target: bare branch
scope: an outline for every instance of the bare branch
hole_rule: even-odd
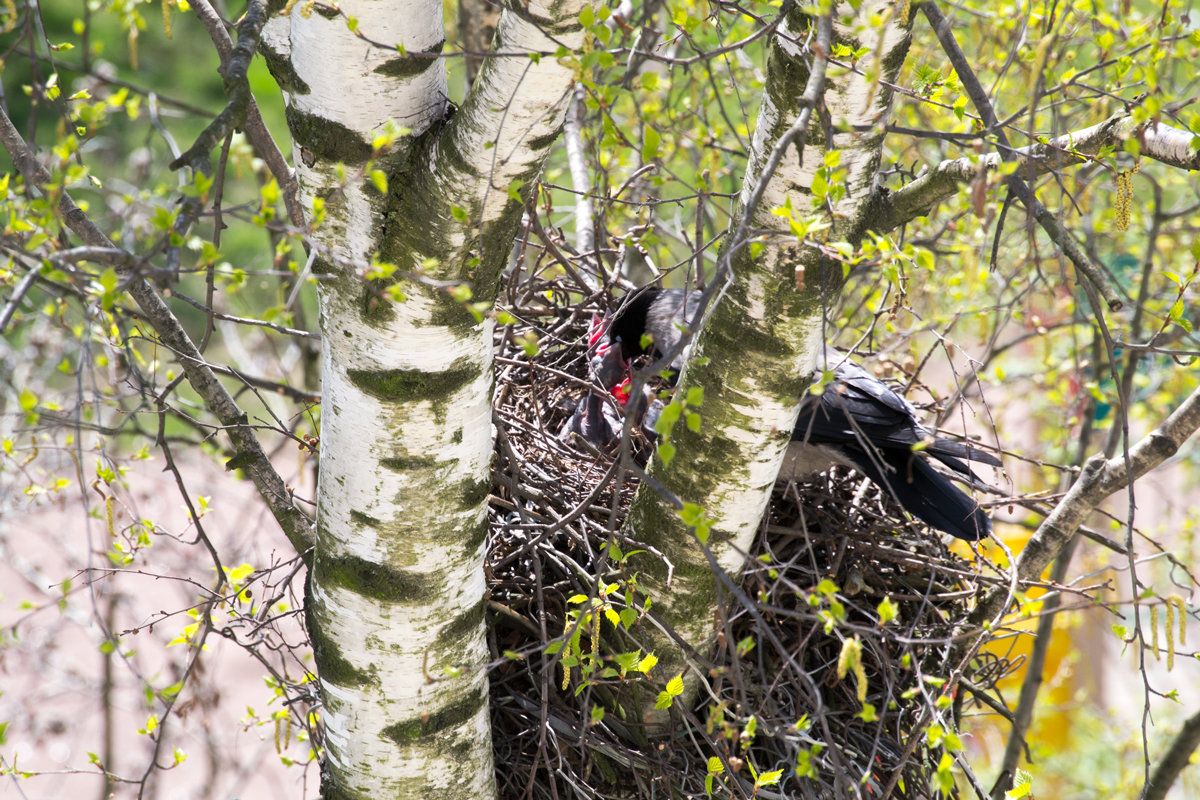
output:
[[[1008,189],[1019,198],[1047,234],[1062,250],[1076,267],[1102,294],[1110,310],[1118,311],[1124,303],[1104,277],[1102,268],[1091,260],[1071,234],[1060,226],[1057,220],[1037,198],[1032,188],[1015,171],[1005,179]],[[965,89],[979,113],[988,132],[996,136],[1001,157],[1005,162],[1014,160],[1011,148],[986,93],[953,35],[948,22],[933,1],[921,4],[925,14]]]
[[[189,150],[170,163],[170,169],[179,169],[187,164],[208,175],[212,170],[210,154],[213,148],[235,130],[243,128],[252,98],[247,78],[247,72],[255,51],[260,32],[267,19],[265,0],[250,0],[246,12],[238,26],[238,43],[232,48],[227,59],[223,59],[223,79],[229,102],[213,122],[206,127]],[[214,26],[209,25],[210,33]]]
[[[250,62],[248,57],[244,65],[237,63],[241,83],[247,86],[247,107],[242,129],[247,139],[258,155],[262,158],[281,187],[290,223],[299,229],[306,225],[299,197],[298,184],[293,171],[282,154],[265,124],[253,95],[249,93],[245,75]],[[232,80],[235,54],[233,44],[220,18],[207,0],[197,0],[192,7],[207,29],[220,57],[222,75]],[[239,46],[242,38],[242,29],[239,25]],[[267,19],[264,13],[263,25]],[[231,94],[231,104],[235,101]]]
[[[1012,782],[1023,750],[1028,753],[1025,737],[1031,726],[1039,692],[1044,680],[1046,662],[1053,634],[1054,623],[1061,606],[1063,597],[1061,593],[1054,592],[1045,598],[1029,660],[1026,665],[1018,702],[1010,720],[1012,725],[1000,769],[1000,777],[991,793],[994,798],[999,797],[1012,788]],[[1065,579],[1078,538],[1074,536],[1055,561],[1050,583],[1061,584]]]
[[[0,313],[0,335],[4,332],[24,297],[32,287],[45,265],[45,261],[32,267],[15,287],[11,296]]]
[[[1130,448],[1127,461],[1124,455],[1106,459],[1102,456],[1094,456],[1085,463],[1079,476],[1067,494],[1037,529],[1014,564],[1020,581],[1036,580],[1052,559],[1059,554],[1090,513],[1109,496],[1139,479],[1176,453],[1185,441],[1200,428],[1200,389],[1197,389],[1157,428]],[[971,620],[977,623],[993,618],[1005,603],[1007,592],[994,590],[980,603]]]
[[[1159,124],[1143,125],[1127,114],[1121,113],[1093,126],[1058,136],[1044,142],[1010,151],[1020,165],[1018,172],[1027,176],[1040,176],[1063,167],[1087,162],[1104,149],[1117,146],[1129,137],[1140,137],[1143,143],[1142,154],[1167,165],[1187,170],[1200,170],[1200,153],[1187,151],[1193,137],[1190,132]],[[967,157],[943,161],[925,172],[910,183],[888,195],[881,203],[878,226],[882,230],[891,230],[929,212],[931,207],[959,192],[961,185],[975,179],[981,171],[996,170],[1003,160],[998,152],[981,157]]]
[[[594,290],[600,285],[592,276],[593,271],[598,273],[599,260],[595,254],[595,244],[593,208],[591,197],[591,185],[582,134],[582,122],[585,111],[581,87],[576,85],[569,102],[564,123],[564,144],[573,185],[576,191],[575,208],[575,247],[579,254],[584,257],[588,269],[582,271],[589,287]]]
[[[293,505],[287,488],[269,460],[248,422],[247,417],[210,368],[178,320],[155,289],[129,265],[138,260],[130,253],[128,259],[117,266],[118,274],[128,282],[128,291],[163,341],[180,356],[180,362],[192,386],[227,430],[236,454],[227,464],[227,469],[244,469],[298,553],[306,554],[313,544],[314,534],[311,521]],[[0,143],[30,185],[52,200],[55,194],[47,188],[53,177],[35,157],[5,112],[0,107]],[[67,226],[89,246],[104,251],[113,250],[113,244],[79,207],[65,190],[61,190],[57,206]]]
[[[1192,754],[1200,744],[1200,711],[1186,720],[1182,728],[1154,769],[1141,795],[1141,800],[1163,800],[1182,770],[1189,765]]]

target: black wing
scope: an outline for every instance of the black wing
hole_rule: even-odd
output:
[[[818,444],[868,444],[878,447],[901,448],[909,452],[915,446],[962,474],[970,475],[970,469],[963,459],[993,466],[1001,466],[1001,461],[990,453],[953,440],[936,437],[918,423],[916,409],[893,390],[857,365],[839,357],[834,351],[827,351],[828,364],[837,364],[833,379],[819,397],[810,396],[803,405],[794,438]]]
[[[628,360],[646,353],[659,357],[675,348],[682,335],[683,329],[694,316],[700,296],[698,292],[687,292],[677,289],[665,290],[651,287],[640,292],[629,300],[618,312],[609,329],[609,337],[614,344],[619,342],[624,356]],[[682,369],[684,354],[680,353],[672,361],[671,368],[677,372]],[[642,342],[643,335],[649,336],[653,343],[646,347]]]
[[[991,522],[976,502],[930,465],[927,460],[912,452],[888,448],[870,452],[853,445],[843,448],[842,456],[854,463],[855,468],[894,497],[906,511],[930,526],[960,539],[974,541],[989,535],[991,531]]]
[[[906,510],[933,527],[963,539],[975,540],[990,533],[990,523],[976,502],[930,466],[921,453],[932,455],[966,478],[974,478],[965,460],[999,466],[1001,462],[993,455],[952,440],[936,438],[916,421],[916,410],[907,401],[854,363],[843,362],[835,369],[834,378],[819,397],[809,397],[803,404],[792,439],[836,452],[840,460],[849,463],[896,498]],[[830,351],[826,357],[837,357]]]

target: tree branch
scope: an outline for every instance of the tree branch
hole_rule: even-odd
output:
[[[191,4],[197,16],[205,26],[218,52],[221,64],[221,75],[229,79],[236,78],[247,88],[246,111],[242,129],[254,150],[263,160],[280,185],[291,225],[302,229],[306,225],[299,197],[298,184],[294,172],[284,157],[262,118],[255,99],[248,89],[246,74],[251,59],[246,58],[244,63],[234,61],[235,56],[240,60],[245,52],[240,47],[243,36],[242,26],[239,26],[239,47],[237,53],[220,17],[207,0],[197,0]],[[254,32],[255,43],[268,16],[264,14],[263,19]]]
[[[473,222],[483,229],[501,217],[511,201],[508,189],[515,179],[530,187],[560,130],[572,92],[573,72],[552,56],[523,58],[518,54],[552,52],[561,44],[573,49],[581,44],[583,33],[578,24],[577,14],[588,2],[576,0],[560,4],[541,0],[527,5],[524,11],[505,10],[500,17],[495,43],[497,52],[517,54],[487,59],[462,106],[442,134],[438,152],[455,153],[455,158],[440,158],[434,166],[438,182],[450,181],[459,195],[461,205],[473,208]],[[484,165],[482,176],[474,169],[463,169],[462,165]]]
[[[1200,744],[1200,711],[1186,720],[1182,728],[1170,745],[1167,751],[1156,765],[1141,795],[1141,800],[1164,800],[1167,793],[1183,769],[1189,765],[1192,754]]]
[[[1109,496],[1139,479],[1177,452],[1179,448],[1200,426],[1200,388],[1198,388],[1157,428],[1130,448],[1127,461],[1124,455],[1106,459],[1102,456],[1094,456],[1085,463],[1079,476],[1067,494],[1038,528],[1014,564],[1018,581],[1036,580],[1053,558],[1059,554],[1090,513]],[[978,606],[971,616],[972,623],[979,624],[999,614],[1008,596],[1007,590],[993,590]]]
[[[1074,265],[1101,293],[1111,311],[1118,311],[1124,303],[1104,277],[1102,268],[1091,260],[1071,234],[1060,226],[1057,220],[1038,199],[1030,185],[1020,178],[1018,170],[1007,176],[1005,181],[1010,191],[1018,197],[1051,239],[1055,242]],[[987,95],[958,44],[946,18],[942,15],[935,2],[922,3],[922,9],[987,130],[996,136],[1000,156],[1005,161],[1013,161],[1015,156]]]
[[[225,428],[237,454],[227,464],[227,469],[239,468],[246,471],[295,549],[306,559],[315,538],[311,520],[292,504],[291,497],[282,479],[272,465],[248,422],[247,417],[210,368],[184,329],[159,294],[131,265],[137,263],[136,257],[129,253],[127,259],[117,262],[117,273],[128,282],[128,291],[164,343],[179,355],[181,365],[192,386]],[[5,112],[0,107],[0,142],[29,185],[52,201],[54,194],[47,187],[54,178],[35,157]],[[111,251],[114,245],[63,189],[59,190],[58,208],[66,225],[90,247]]]
[[[265,0],[249,0],[245,14],[238,26],[238,43],[225,53],[220,42],[216,44],[222,59],[222,76],[229,102],[212,123],[205,128],[191,147],[168,166],[173,170],[189,164],[205,174],[211,173],[211,150],[232,132],[244,126],[253,100],[246,75],[256,49],[260,32],[267,19]],[[224,28],[219,24],[213,24],[214,13],[207,15],[198,8],[198,14],[216,41],[222,38],[213,31]],[[210,6],[206,11],[213,12]]]
[[[250,93],[246,108],[246,118],[241,128],[251,146],[271,171],[283,191],[283,203],[288,209],[288,221],[298,228],[305,228],[304,211],[300,204],[300,188],[293,171],[268,129],[258,109],[258,104]],[[206,29],[221,58],[221,76],[229,76],[235,50],[221,18],[207,0],[197,0],[191,4]],[[241,82],[246,84],[246,71],[251,62],[247,58],[245,67],[241,70]],[[241,44],[241,29],[239,25],[238,40]],[[262,31],[262,24],[257,30]]]
[[[1062,603],[1062,593],[1055,592],[1044,600],[1042,616],[1038,620],[1037,629],[1022,683],[1017,705],[1012,714],[1011,721],[1012,726],[1000,767],[1000,777],[991,793],[993,798],[1001,798],[1004,793],[1013,788],[1013,777],[1016,773],[1022,750],[1029,751],[1024,739],[1032,724],[1037,698],[1044,680],[1045,667],[1057,615]],[[1060,584],[1065,580],[1078,538],[1073,536],[1055,562],[1050,580],[1054,584]]]
[[[1090,127],[1058,136],[1043,142],[1010,151],[1019,164],[1019,172],[1028,176],[1040,176],[1063,167],[1087,162],[1104,149],[1117,146],[1126,139],[1136,136],[1143,142],[1142,155],[1168,165],[1186,170],[1200,170],[1200,153],[1188,150],[1193,137],[1190,132],[1159,124],[1144,125],[1127,114],[1121,113]],[[913,181],[889,194],[880,204],[881,230],[891,230],[927,213],[932,206],[958,193],[961,184],[974,180],[982,170],[994,171],[1002,161],[999,152],[980,157],[966,157],[944,161],[925,171]]]
[[[575,190],[575,249],[584,260],[583,264],[586,268],[581,271],[587,287],[594,291],[600,287],[602,271],[595,247],[594,214],[591,196],[591,184],[582,133],[582,124],[585,114],[582,87],[577,84],[570,97],[564,124],[564,144],[573,186]]]

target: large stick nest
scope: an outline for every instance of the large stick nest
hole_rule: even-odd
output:
[[[608,457],[557,435],[587,390],[587,323],[605,300],[574,306],[557,283],[531,278],[509,291],[509,308],[520,321],[498,333],[496,476],[489,510],[492,536],[487,567],[491,598],[492,704],[498,781],[504,798],[596,798],[704,796],[714,756],[725,770],[712,781],[713,797],[751,797],[756,774],[782,769],[778,782],[762,787],[756,796],[781,798],[878,797],[929,798],[948,774],[941,759],[956,746],[939,735],[953,733],[965,699],[1003,707],[988,695],[1012,665],[990,656],[965,658],[968,600],[995,578],[945,547],[940,535],[905,519],[897,504],[852,472],[824,475],[815,483],[778,485],[755,550],[737,582],[729,582],[714,624],[715,640],[707,657],[711,688],[692,709],[675,708],[674,739],[640,744],[640,726],[622,717],[619,708],[637,691],[655,696],[670,675],[595,673],[585,682],[573,668],[564,689],[563,635],[579,634],[583,649],[609,658],[620,650],[609,622],[576,630],[581,597],[597,598],[599,586],[621,582],[625,573],[605,554],[608,541],[628,553],[639,546],[621,534],[621,524],[638,483]],[[642,439],[632,443],[633,458],[645,461],[651,446]],[[846,662],[857,641],[862,671]],[[540,345],[532,358],[523,347],[533,335]],[[966,681],[947,685],[945,679],[959,669]],[[896,618],[880,624],[889,607]]]

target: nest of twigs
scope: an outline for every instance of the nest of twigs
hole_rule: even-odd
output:
[[[712,797],[751,797],[756,774],[781,769],[778,781],[759,788],[758,798],[932,797],[945,748],[926,732],[932,725],[951,732],[967,693],[947,694],[944,681],[963,659],[954,632],[967,621],[968,601],[985,579],[971,563],[947,549],[939,534],[904,520],[897,504],[853,473],[828,474],[815,483],[779,485],[747,567],[721,606],[709,669],[711,692],[679,715],[672,741],[647,744],[611,710],[630,690],[657,693],[668,676],[580,684],[577,670],[564,689],[564,671],[552,646],[569,628],[570,597],[595,596],[598,580],[612,581],[613,565],[602,556],[604,542],[614,541],[627,551],[636,547],[620,537],[621,522],[638,485],[608,457],[558,436],[587,387],[587,335],[590,316],[604,307],[574,305],[553,281],[523,287],[511,309],[519,321],[498,334],[495,480],[490,508],[492,538],[488,563],[491,603],[492,701],[497,777],[504,798],[704,797],[713,756],[724,771],[711,780]],[[962,670],[973,695],[989,691],[1010,664],[977,656]],[[860,652],[860,671],[847,664],[847,641]],[[536,334],[540,351],[532,357],[520,346]],[[633,442],[635,457],[645,460],[650,444]],[[597,706],[609,712],[596,721]]]

